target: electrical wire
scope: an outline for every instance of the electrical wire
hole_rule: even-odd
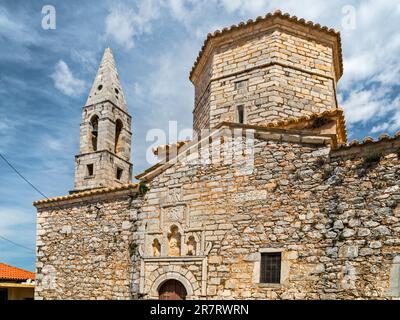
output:
[[[32,251],[30,252],[34,252],[36,251],[32,249],[13,241],[0,235],[0,239],[1,239],[10,243],[16,246],[18,246],[27,250]]]
[[[43,193],[35,186],[26,178],[6,159],[5,156],[0,153],[0,157],[7,163],[9,167],[15,171],[23,180],[27,183],[36,191],[41,195],[47,199],[49,198]]]

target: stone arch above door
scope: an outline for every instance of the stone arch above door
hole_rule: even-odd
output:
[[[190,299],[201,294],[200,287],[194,275],[190,271],[179,266],[175,266],[171,267],[161,267],[154,271],[147,280],[147,291],[150,299],[158,299],[158,291],[160,287],[165,281],[170,280],[176,280],[182,283],[186,290],[187,294],[186,299]]]

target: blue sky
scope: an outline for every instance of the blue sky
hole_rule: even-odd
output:
[[[400,0],[327,1],[223,0],[70,1],[10,1],[0,0],[0,151],[34,184],[49,197],[66,194],[73,187],[74,155],[78,152],[81,109],[85,102],[105,46],[112,47],[130,112],[133,118],[133,151],[134,175],[149,166],[144,153],[153,142],[146,142],[146,133],[152,128],[168,129],[168,120],[177,121],[179,129],[190,128],[192,123],[193,89],[188,79],[189,72],[208,32],[280,9],[285,12],[334,28],[342,33],[344,61],[344,75],[339,84],[338,95],[341,106],[345,109],[350,139],[360,139],[369,135],[375,137],[384,132],[393,134],[400,129],[400,97],[399,93],[400,51]],[[33,249],[35,245],[35,209],[31,204],[42,197],[21,179],[0,159],[0,235]],[[34,252],[13,245],[0,239],[0,261],[34,271]],[[56,10],[56,30],[46,30],[41,27],[43,5],[53,5]]]

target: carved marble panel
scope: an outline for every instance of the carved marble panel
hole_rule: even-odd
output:
[[[160,224],[161,228],[165,228],[164,227],[175,223],[179,223],[182,225],[186,225],[187,223],[188,218],[187,214],[188,214],[187,206],[183,204],[182,205],[170,206],[162,207],[161,210],[161,215]]]

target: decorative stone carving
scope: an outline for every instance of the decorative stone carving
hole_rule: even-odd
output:
[[[155,257],[159,257],[161,253],[161,245],[158,240],[159,239],[154,239],[152,244],[152,248],[153,256]]]
[[[196,246],[197,244],[195,239],[194,236],[190,236],[187,242],[187,255],[196,255]]]
[[[180,256],[181,242],[181,235],[178,230],[178,227],[176,226],[172,226],[168,235],[168,255],[171,256]]]
[[[187,224],[188,217],[187,214],[187,209],[186,205],[179,205],[175,206],[168,206],[161,208],[161,214],[160,227],[163,228],[172,224],[178,223],[183,225]]]
[[[168,199],[169,203],[175,203],[180,202],[182,197],[181,196],[181,188],[171,188],[169,192]]]
[[[166,212],[166,216],[169,221],[182,221],[184,217],[183,218],[184,212],[184,207],[180,206],[178,207],[170,207]]]
[[[161,196],[161,204],[165,206],[166,205],[174,205],[181,202],[182,200],[182,191],[180,187],[172,187],[174,188],[170,188],[163,192]]]

